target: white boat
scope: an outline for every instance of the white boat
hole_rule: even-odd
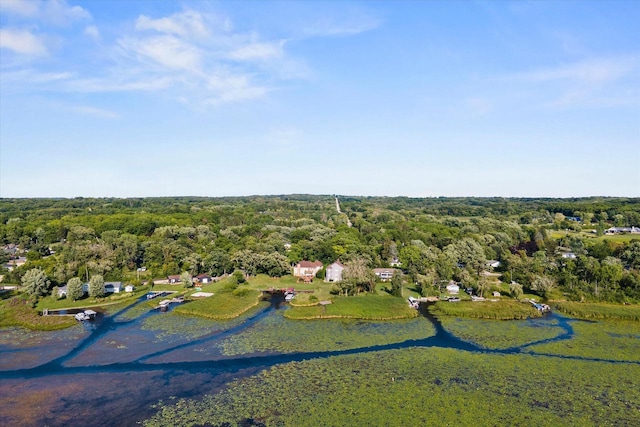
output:
[[[285,296],[285,300],[287,301],[291,301],[294,297],[294,294],[293,293],[289,293]]]
[[[90,318],[88,315],[83,312],[82,312],[75,314],[75,319],[79,321],[83,321],[91,319]]]
[[[159,301],[159,306],[163,308],[168,307],[171,302],[170,300],[164,300],[160,302]]]
[[[84,313],[87,317],[88,318],[90,319],[96,316],[97,314],[97,312],[89,309],[90,310],[85,310]]]

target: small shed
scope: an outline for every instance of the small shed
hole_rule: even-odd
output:
[[[500,297],[501,295],[501,293],[497,291],[493,291],[492,294],[493,297]]]
[[[127,285],[125,288],[125,292],[128,292],[129,293],[134,291],[135,289],[136,288],[132,285]]]

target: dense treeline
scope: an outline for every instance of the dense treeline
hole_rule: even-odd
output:
[[[193,275],[207,273],[216,276],[238,269],[250,275],[265,273],[275,277],[289,273],[291,264],[304,259],[325,262],[363,260],[371,267],[383,267],[399,259],[403,269],[426,295],[440,284],[453,278],[484,293],[490,286],[484,273],[489,260],[500,261],[499,271],[504,282],[511,283],[514,296],[525,289],[549,297],[562,297],[579,300],[640,300],[640,237],[621,239],[599,237],[610,227],[640,226],[640,199],[624,198],[540,199],[472,198],[340,197],[342,213],[337,213],[334,196],[290,195],[223,198],[200,198],[194,197],[119,199],[0,199],[0,242],[8,247],[1,254],[3,263],[25,251],[28,263],[6,274],[9,281],[18,282],[29,269],[42,268],[53,287],[77,276],[84,280],[99,274],[107,280],[136,280],[138,268],[145,267],[151,278],[187,272]]]

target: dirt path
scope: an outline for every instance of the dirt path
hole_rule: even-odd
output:
[[[339,214],[343,214],[342,213],[339,203],[337,195],[336,197],[335,195],[336,209]],[[347,223],[348,227],[352,227],[352,224],[347,215]],[[346,217],[346,214],[345,215]]]

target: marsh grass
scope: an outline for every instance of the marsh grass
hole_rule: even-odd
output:
[[[622,305],[594,303],[563,302],[554,303],[554,308],[561,312],[578,318],[587,319],[607,319],[630,320],[640,321],[640,305]]]
[[[610,360],[640,362],[640,322],[619,320],[591,321],[576,321],[572,322],[574,333],[573,339],[531,346],[529,350],[538,353]]]
[[[317,351],[332,351],[402,342],[409,340],[425,339],[435,334],[435,329],[431,323],[423,317],[414,319],[390,321],[328,320],[321,322],[301,322],[288,320],[278,313],[265,319],[252,327],[226,339],[220,345],[223,354],[230,356],[260,352],[278,352],[283,353]]]
[[[438,317],[445,316],[484,319],[502,320],[523,319],[539,317],[543,315],[528,303],[526,303],[510,300],[495,301],[497,302],[487,301],[474,302],[466,301],[454,302],[440,301],[429,306],[429,312]]]
[[[435,348],[407,348],[409,349],[376,352],[359,355],[347,355],[279,365],[266,370],[255,376],[235,381],[219,393],[196,400],[181,399],[170,405],[158,405],[159,414],[143,423],[147,426],[206,425],[256,425],[260,423],[269,426],[440,426],[447,425],[480,426],[512,425],[563,426],[640,425],[640,392],[634,379],[640,377],[640,366],[547,358],[538,356],[482,354]]]
[[[444,316],[439,318],[443,327],[457,337],[488,349],[506,349],[556,337],[563,333],[563,329],[559,327],[556,321],[530,320],[494,320],[476,319],[456,318]]]
[[[336,297],[332,299],[332,304],[307,307],[293,307],[285,312],[285,317],[298,320],[327,319],[339,318],[346,319],[387,320],[413,318],[418,316],[418,311],[410,307],[404,299],[390,296],[380,295],[363,294],[363,295],[347,297]]]

